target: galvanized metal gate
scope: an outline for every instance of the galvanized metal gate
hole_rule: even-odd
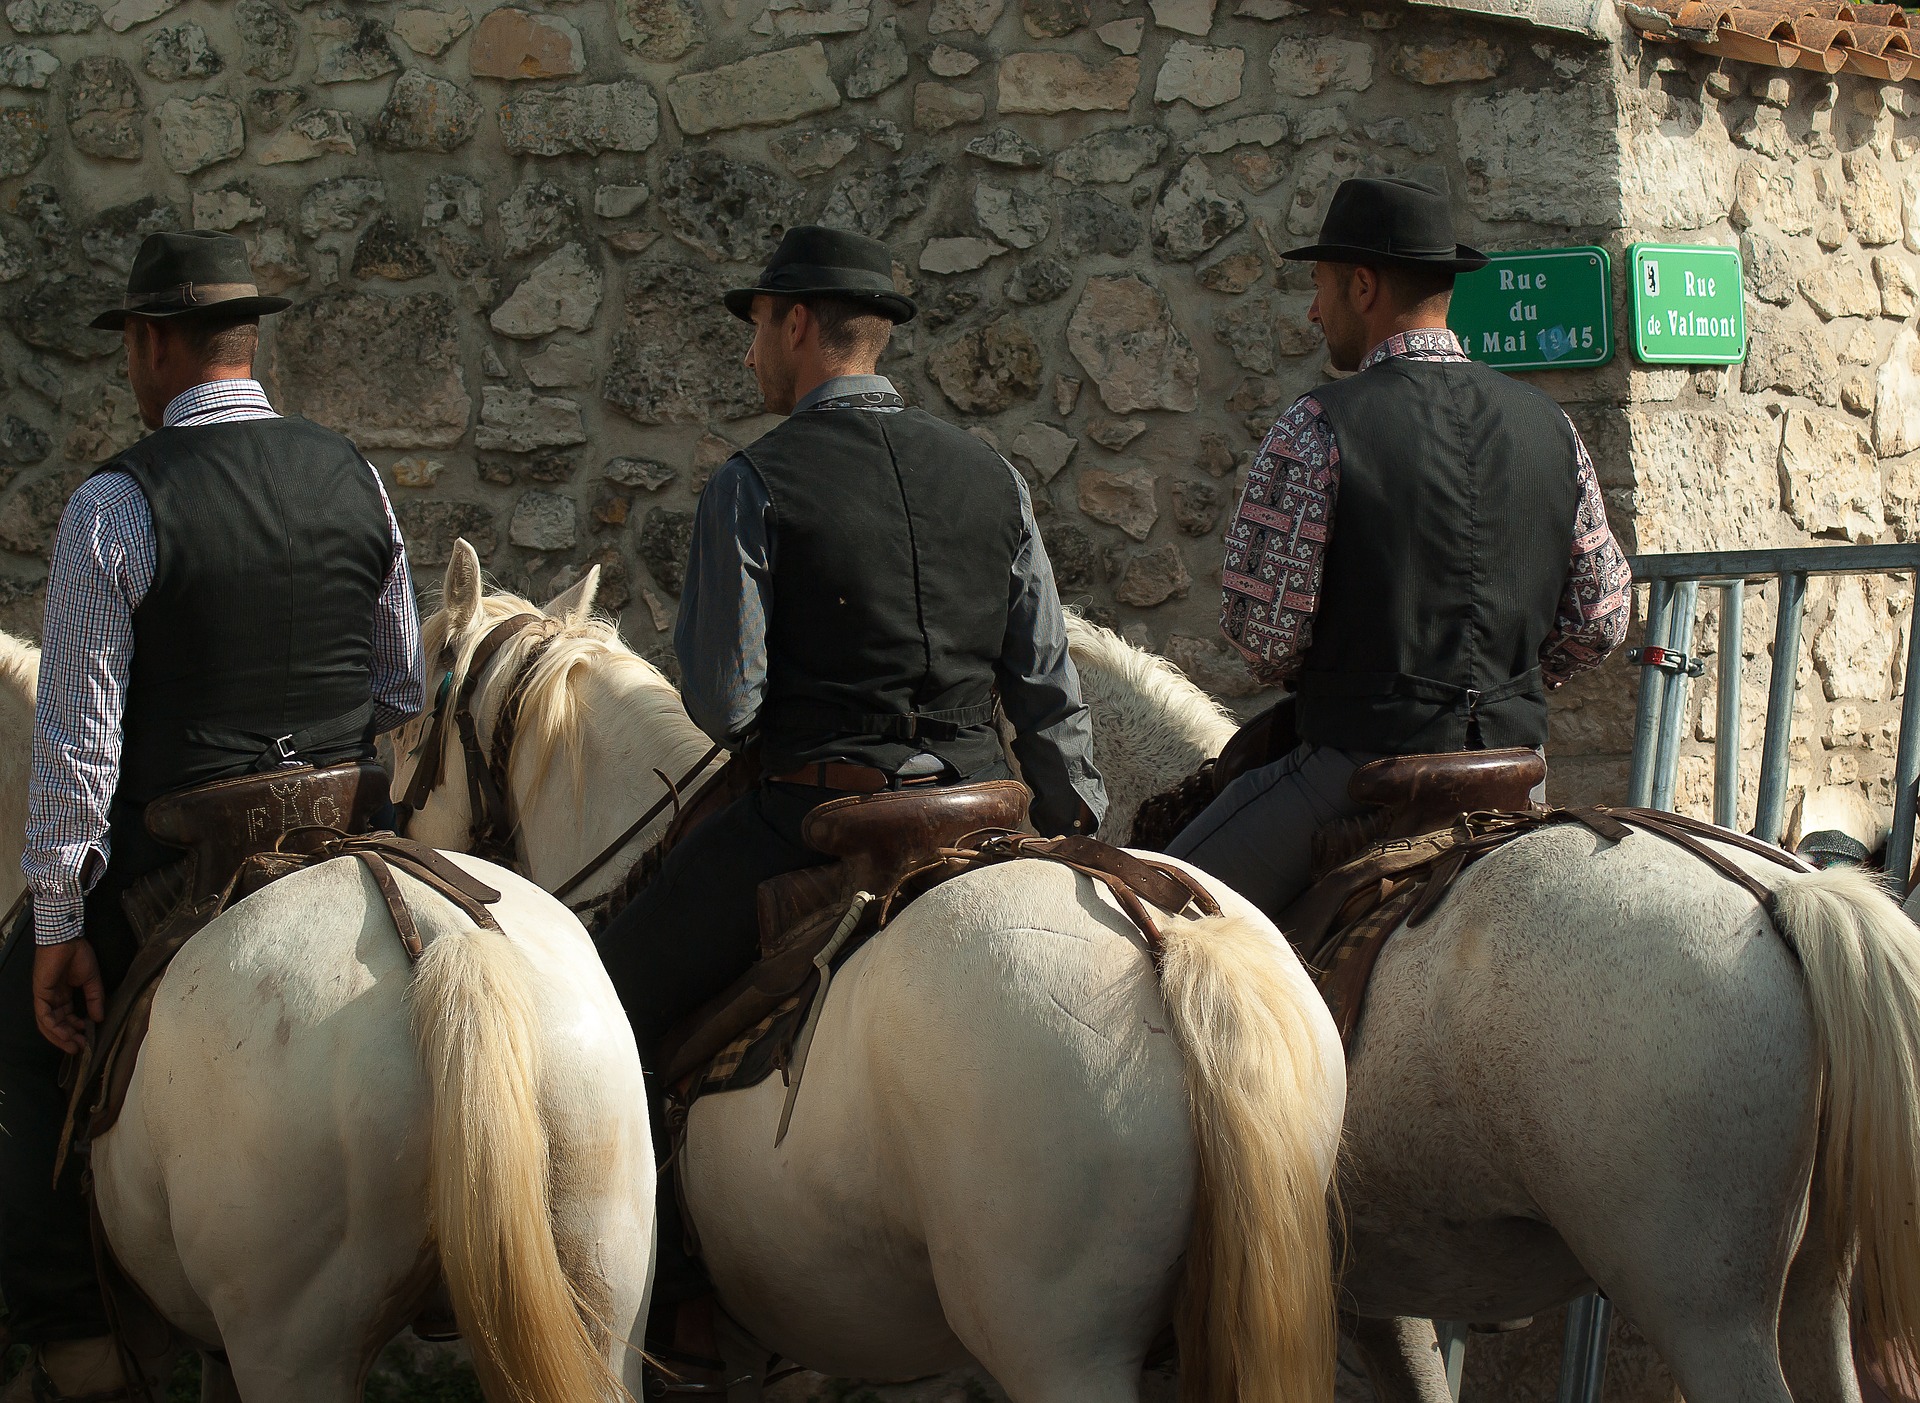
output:
[[[1751,581],[1777,580],[1779,589],[1753,834],[1776,844],[1784,833],[1789,751],[1808,578],[1817,575],[1913,574],[1920,596],[1920,543],[1643,555],[1632,558],[1633,579],[1649,586],[1645,642],[1628,656],[1641,666],[1627,804],[1672,809],[1689,681],[1704,672],[1704,662],[1691,654],[1698,593],[1703,585],[1720,590],[1713,800],[1713,822],[1732,829],[1738,819],[1742,640],[1746,587]],[[1902,681],[1902,700],[1894,779],[1894,814],[1884,865],[1904,883],[1912,868],[1916,809],[1916,776],[1920,774],[1920,684],[1920,627],[1910,627]],[[1589,1295],[1574,1301],[1568,1309],[1557,1403],[1601,1403],[1612,1305],[1603,1295]],[[1452,1394],[1458,1399],[1466,1334],[1464,1324],[1442,1321],[1437,1328]]]

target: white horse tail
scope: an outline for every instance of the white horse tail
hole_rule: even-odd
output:
[[[1319,1040],[1270,936],[1242,918],[1167,921],[1160,982],[1172,1033],[1185,1054],[1190,1112],[1199,1165],[1194,1221],[1178,1321],[1183,1403],[1271,1403],[1333,1397],[1337,1340],[1325,1146],[1313,1144],[1313,1087],[1320,1081]]]
[[[1867,1326],[1876,1343],[1903,1345],[1912,1357],[1920,1357],[1920,931],[1868,875],[1850,868],[1787,877],[1777,884],[1775,925],[1799,956],[1825,1061],[1824,1158],[1834,1243],[1856,1242]]]
[[[488,1397],[510,1403],[600,1403],[629,1397],[604,1360],[583,1315],[583,1301],[561,1266],[550,1212],[548,1135],[538,1105],[540,1034],[528,988],[533,969],[503,933],[462,923],[431,940],[416,968],[411,994],[414,1028],[431,1084],[433,1107],[430,1164],[431,1221],[454,1311]]]

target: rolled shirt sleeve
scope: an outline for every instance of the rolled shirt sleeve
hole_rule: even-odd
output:
[[[389,570],[375,606],[370,691],[374,707],[373,723],[376,733],[388,731],[411,719],[423,710],[425,701],[422,632],[403,536],[380,474],[368,464],[379,490],[393,545]]]
[[[1096,827],[1108,808],[1104,784],[1093,762],[1090,717],[1069,651],[1064,618],[1050,563],[1038,531],[1024,479],[1009,466],[1020,495],[1021,537],[1010,575],[1007,627],[997,671],[1003,713],[1014,732],[1012,750],[1033,793],[1032,820],[1039,832],[1056,835],[1074,831],[1081,802],[1092,812]]]

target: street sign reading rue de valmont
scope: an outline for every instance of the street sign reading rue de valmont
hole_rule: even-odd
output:
[[[1448,323],[1472,358],[1502,370],[1596,367],[1613,358],[1612,295],[1608,254],[1596,246],[1493,254],[1487,268],[1457,278]]]
[[[1635,356],[1643,362],[1659,364],[1738,364],[1747,354],[1742,267],[1737,247],[1675,246],[1640,243],[1630,247],[1632,343]]]

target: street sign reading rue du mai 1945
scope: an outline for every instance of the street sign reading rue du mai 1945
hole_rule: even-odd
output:
[[[1472,358],[1501,370],[1597,367],[1613,358],[1612,299],[1609,255],[1597,246],[1493,254],[1487,268],[1457,278],[1448,323]]]
[[[1747,339],[1741,259],[1737,248],[1701,246],[1674,246],[1640,243],[1630,247],[1631,276],[1632,342],[1635,356],[1643,362],[1658,364],[1736,364],[1745,360]]]

